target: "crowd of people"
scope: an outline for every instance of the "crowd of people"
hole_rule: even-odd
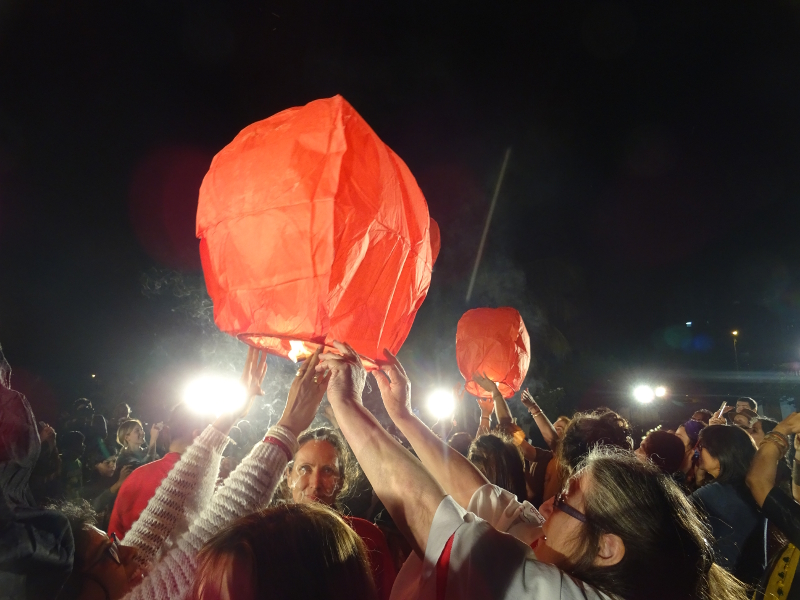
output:
[[[336,342],[334,348],[318,349],[299,366],[279,421],[264,432],[245,418],[267,373],[266,354],[250,348],[242,376],[250,400],[242,409],[211,418],[178,403],[165,422],[146,427],[124,403],[101,417],[86,398],[74,402],[70,415],[55,427],[36,420],[26,398],[12,389],[8,364],[0,353],[0,537],[0,598],[255,600],[259,598],[465,599],[469,598],[688,599],[800,598],[800,584],[791,585],[800,555],[800,465],[794,459],[800,415],[793,413],[780,423],[759,415],[756,401],[745,397],[714,412],[699,409],[684,422],[650,431],[636,444],[627,419],[605,407],[550,420],[527,389],[519,397],[547,447],[534,446],[495,384],[479,372],[472,377],[487,393],[477,401],[481,416],[477,430],[452,433],[427,426],[412,410],[410,380],[397,358],[387,351],[382,369],[373,372],[390,423],[380,422],[361,402],[367,376],[359,356],[347,344]]]

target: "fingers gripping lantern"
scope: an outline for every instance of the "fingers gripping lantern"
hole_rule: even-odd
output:
[[[499,390],[504,398],[509,398],[517,392],[525,379],[530,362],[530,338],[521,316],[516,309],[508,307],[500,308],[480,308],[467,311],[458,322],[456,336],[456,351],[458,367],[466,382],[465,388],[470,394],[480,397],[488,398],[492,395],[472,380],[474,373],[484,374],[498,385]]]
[[[216,155],[200,189],[196,228],[207,289],[214,303],[214,320],[221,330],[269,352],[296,360],[310,354],[318,344],[330,345],[333,339],[347,340],[364,360],[366,368],[376,368],[385,347],[394,352],[400,349],[429,288],[432,266],[439,249],[438,228],[429,216],[426,200],[405,163],[381,140],[355,110],[340,95],[284,111],[249,126]]]

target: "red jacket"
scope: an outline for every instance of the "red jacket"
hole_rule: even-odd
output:
[[[380,600],[388,600],[397,574],[386,539],[382,531],[374,524],[361,518],[344,516],[345,520],[364,542],[367,548],[373,577]]]
[[[136,468],[123,483],[119,491],[110,517],[108,533],[115,533],[121,541],[143,511],[161,483],[180,458],[180,454],[176,452],[170,452],[160,459]]]

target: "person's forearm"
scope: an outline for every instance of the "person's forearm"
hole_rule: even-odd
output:
[[[196,575],[198,553],[206,542],[215,534],[238,519],[271,502],[278,483],[291,456],[285,454],[287,449],[292,455],[296,449],[296,437],[284,429],[281,433],[273,426],[267,436],[277,437],[283,442],[283,446],[265,442],[258,443],[227,479],[226,484],[215,493],[209,502],[162,560],[155,564],[154,569],[122,600],[149,600],[155,598],[184,598],[191,587]]]
[[[422,421],[412,414],[399,415],[390,415],[397,426],[409,442],[422,463],[447,494],[451,495],[456,502],[466,509],[469,502],[476,490],[489,482],[481,472],[467,459],[437,437],[433,432],[428,429]]]
[[[156,458],[157,438],[151,437],[150,443],[147,450],[146,459],[148,462],[152,462]]]
[[[338,400],[330,399],[341,430],[374,490],[419,557],[423,557],[434,514],[446,493],[420,462],[390,436],[370,413],[356,399]]]
[[[491,428],[491,415],[482,415],[480,419],[479,425],[475,435],[476,439],[481,436],[489,433]]]
[[[796,452],[792,472],[792,495],[795,501],[800,502],[800,463],[797,458],[800,458],[800,452]]]
[[[196,438],[157,489],[153,497],[125,537],[122,544],[137,548],[137,560],[141,566],[147,568],[184,514],[187,505],[194,511],[213,494],[213,483],[218,471],[223,451],[228,441],[228,436],[209,425],[201,435]]]
[[[558,435],[549,419],[540,408],[537,413],[534,409],[529,413],[533,416],[534,422],[537,426],[547,445],[551,450],[555,450],[559,439]]]
[[[498,422],[500,424],[513,422],[512,416],[505,399],[502,396],[498,390],[493,393],[493,398],[495,405],[495,412],[497,416]]]
[[[777,472],[777,465],[782,456],[781,451],[777,444],[767,440],[761,445],[752,462],[746,478],[746,483],[758,505],[762,506],[767,496],[775,484]]]

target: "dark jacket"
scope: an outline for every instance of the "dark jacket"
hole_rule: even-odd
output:
[[[72,570],[74,551],[73,537],[67,519],[56,511],[37,509],[29,487],[29,479],[40,452],[40,440],[32,411],[25,397],[9,387],[10,369],[0,350],[0,487],[2,494],[0,501],[0,600],[33,600],[55,598]]]
[[[714,546],[715,562],[749,585],[757,584],[765,571],[767,560],[766,538],[767,528],[766,520],[759,510],[746,485],[722,484],[714,482],[697,489],[691,496],[692,500],[707,512],[715,540]]]

